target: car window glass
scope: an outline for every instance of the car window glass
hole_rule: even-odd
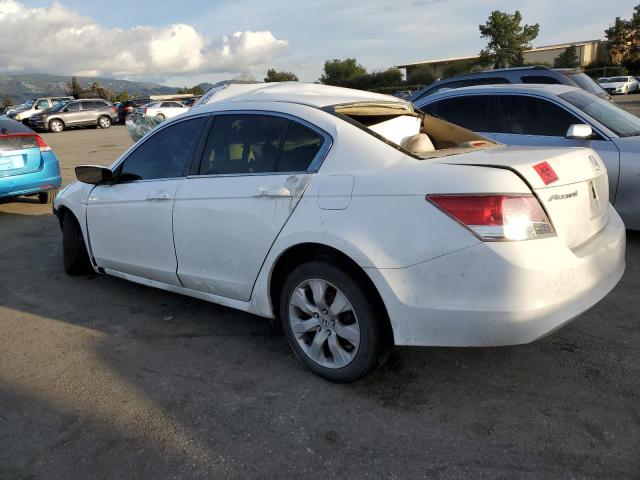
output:
[[[84,101],[86,102],[82,102],[82,109],[85,110],[92,110],[96,109],[96,102],[90,101]]]
[[[527,96],[507,95],[498,96],[502,123],[498,128],[498,133],[504,133],[543,136],[551,136],[564,137],[570,125],[582,122],[562,108],[546,100]]]
[[[182,108],[185,106],[177,102],[170,102],[170,106],[173,108]]]
[[[80,107],[79,102],[71,102],[73,103],[69,103],[66,107],[67,111],[73,112],[74,111],[79,111],[80,109]]]
[[[464,86],[464,82],[462,81],[453,81],[438,86],[429,92],[429,94],[432,94],[447,90],[452,89],[460,88]]]
[[[47,100],[45,99],[41,100],[40,99],[37,103],[37,109],[41,109],[40,110],[49,108],[49,104]]]
[[[288,126],[288,119],[267,115],[232,114],[234,115],[220,115],[216,117],[205,148],[200,170],[200,174],[204,175],[221,174],[240,174],[266,172],[274,172],[277,168],[277,163]]]
[[[562,84],[559,80],[555,78],[550,76],[534,75],[530,75],[528,76],[521,76],[522,83],[531,84]]]
[[[170,108],[172,106],[171,103],[172,102],[163,102],[158,106],[161,108]]]
[[[311,129],[294,121],[290,121],[280,157],[277,166],[277,171],[284,172],[293,172],[306,171],[317,155],[322,146],[324,140],[322,136]]]
[[[486,95],[471,95],[446,99],[431,104],[427,109],[421,108],[426,113],[437,116],[449,122],[477,132],[485,132],[489,131],[489,108],[490,96]]]
[[[146,140],[125,159],[119,173],[119,181],[145,180],[180,177],[184,175],[200,135],[200,131],[205,119],[203,117],[179,122],[157,132]]]

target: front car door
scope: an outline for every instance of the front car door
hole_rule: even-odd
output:
[[[114,185],[102,185],[94,188],[89,197],[87,211],[87,223],[92,254],[99,266],[109,271],[123,273],[176,286],[180,285],[176,272],[177,265],[173,239],[172,218],[175,194],[179,186],[183,182],[192,160],[194,151],[207,118],[201,116],[183,120],[160,129],[127,155],[114,169],[115,181]]]
[[[174,235],[179,277],[185,287],[210,294],[241,301],[248,301],[256,278],[273,242],[298,203],[308,183],[331,144],[330,137],[320,130],[299,120],[273,113],[243,113],[225,112],[216,114],[200,161],[193,173],[179,186],[174,207]]]

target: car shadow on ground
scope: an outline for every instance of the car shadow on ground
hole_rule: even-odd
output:
[[[53,216],[0,213],[1,270],[11,272],[0,277],[0,315],[6,351],[0,370],[4,388],[0,394],[4,435],[0,436],[0,461],[8,477],[49,474],[50,478],[89,476],[98,469],[106,476],[155,477],[277,477],[303,475],[312,478],[326,475],[428,477],[456,473],[558,478],[569,472],[588,478],[608,477],[629,478],[637,469],[638,389],[638,274],[639,234],[629,233],[629,264],[626,277],[609,297],[573,323],[553,335],[529,345],[498,348],[397,348],[385,366],[354,385],[331,384],[307,372],[290,352],[284,338],[273,333],[267,320],[220,306],[104,276],[68,277],[62,269],[59,226]]]

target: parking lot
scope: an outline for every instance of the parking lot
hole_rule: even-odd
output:
[[[313,375],[290,353],[284,337],[273,334],[267,320],[215,305],[104,276],[70,277],[63,272],[60,229],[50,207],[28,198],[0,205],[0,242],[2,246],[0,288],[0,479],[143,478],[380,478],[629,479],[640,476],[640,234],[628,232],[627,270],[620,284],[604,301],[553,335],[529,345],[499,348],[397,348],[386,365],[360,382],[346,385],[331,384]],[[123,126],[103,130],[89,129],[42,135],[61,160],[64,185],[73,180],[73,167],[82,163],[108,165],[131,144]]]

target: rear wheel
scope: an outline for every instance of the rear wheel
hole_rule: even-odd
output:
[[[337,266],[319,261],[311,261],[294,269],[284,283],[280,300],[280,316],[283,328],[291,347],[304,364],[315,373],[329,380],[337,382],[350,382],[360,379],[380,363],[387,343],[380,313],[357,280]]]
[[[41,204],[44,204],[53,203],[57,195],[58,191],[56,188],[55,190],[51,190],[43,192],[38,193],[38,199]]]
[[[165,120],[165,116],[162,114],[160,113],[156,115],[155,118],[161,121],[164,121]]]
[[[54,133],[59,133],[63,131],[65,127],[62,121],[57,119],[56,119],[49,121],[49,130]]]
[[[98,126],[103,129],[109,128],[111,126],[112,122],[110,118],[106,116],[101,116],[98,120]]]
[[[87,251],[80,226],[73,214],[68,212],[64,215],[62,224],[63,238],[63,262],[66,273],[75,276],[88,274],[93,272],[93,270]]]

